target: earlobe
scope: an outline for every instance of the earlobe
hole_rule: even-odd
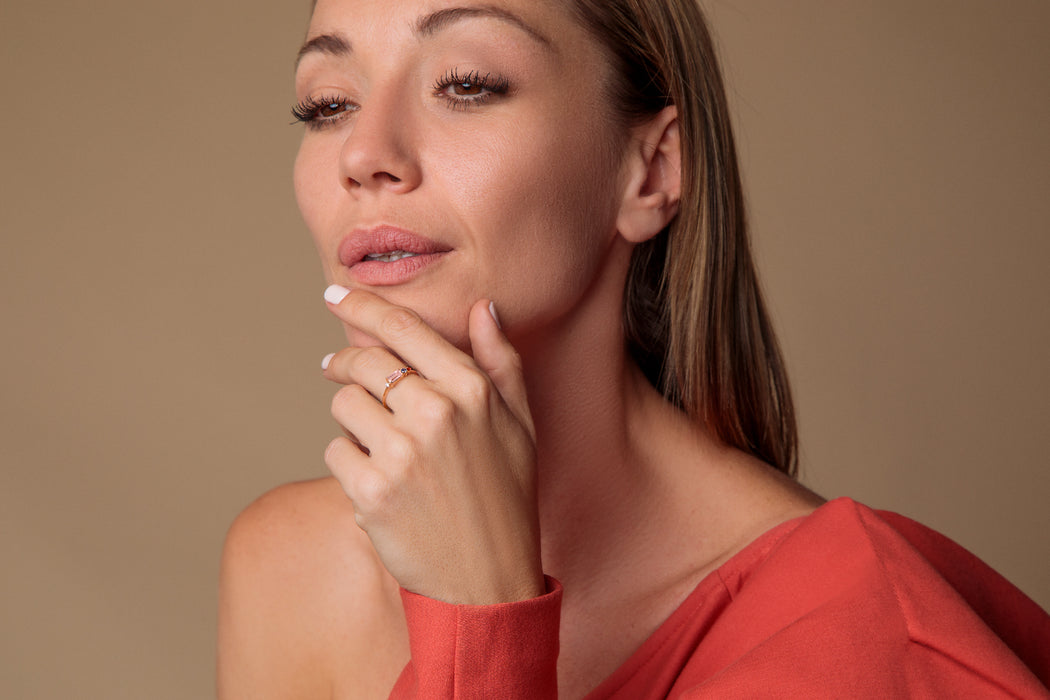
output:
[[[656,235],[666,227],[678,212],[681,190],[681,150],[676,107],[672,105],[665,108],[650,120],[633,131],[626,158],[625,169],[625,186],[617,223],[620,234],[631,243],[640,243]]]

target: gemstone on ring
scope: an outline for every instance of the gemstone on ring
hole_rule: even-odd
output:
[[[401,378],[409,372],[412,369],[408,367],[404,367],[389,375],[386,379],[386,385],[389,386]]]
[[[411,374],[418,375],[417,371],[407,365],[398,370],[387,377],[384,389],[380,400],[384,408],[389,409],[386,399],[391,388],[404,377]]]

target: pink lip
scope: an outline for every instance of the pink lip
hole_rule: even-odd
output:
[[[387,286],[407,282],[452,250],[450,247],[406,230],[387,225],[355,229],[341,243],[338,250],[339,262],[348,269],[353,282],[362,285]],[[402,251],[414,255],[390,262],[365,259],[370,254],[387,254]]]

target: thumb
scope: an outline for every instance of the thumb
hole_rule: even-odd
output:
[[[475,363],[487,374],[508,406],[522,424],[527,427],[530,433],[534,433],[531,413],[528,406],[522,364],[520,356],[500,328],[493,303],[483,298],[472,307],[468,321],[468,331]]]

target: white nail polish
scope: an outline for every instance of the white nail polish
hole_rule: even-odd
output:
[[[335,355],[335,353],[331,353],[327,355],[322,359],[321,366],[322,370],[327,370],[329,366],[331,361]]]
[[[331,304],[339,304],[350,292],[350,290],[342,286],[333,284],[326,288],[324,295],[326,301]]]
[[[493,302],[490,301],[489,308],[490,313],[494,320],[497,326],[502,330],[502,327]]]

